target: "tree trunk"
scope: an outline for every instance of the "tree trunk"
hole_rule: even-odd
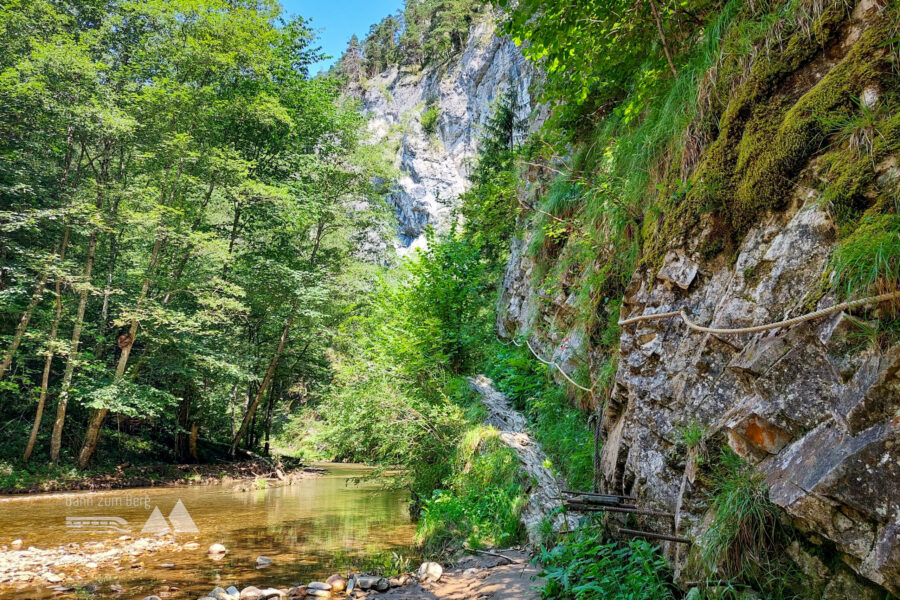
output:
[[[16,330],[11,344],[0,366],[0,378],[1,380],[12,361],[13,357],[21,342],[33,312],[42,298],[49,273],[49,266],[43,273],[36,288],[33,293],[32,298]],[[73,128],[70,126],[67,130],[67,148],[64,160],[63,171],[60,184],[61,196],[65,197],[71,171],[74,146]],[[64,233],[64,238],[59,251],[64,254],[64,249],[68,239],[69,228],[67,224]],[[79,173],[81,160],[84,156],[79,157]],[[79,177],[76,173],[76,186]]]
[[[50,333],[41,384],[41,389],[35,419],[23,457],[24,462],[29,461],[32,454],[40,426],[48,392],[49,378],[55,350],[55,344],[58,334],[58,327],[61,320],[62,311],[61,290],[62,277],[58,275],[55,284],[56,310]],[[60,264],[64,261],[67,248],[70,228],[66,226],[64,233],[59,255]]]
[[[673,76],[677,77],[677,71],[675,67],[668,43],[663,30],[660,15],[655,0],[649,0],[650,7],[658,30],[658,34],[663,47],[664,53]]]
[[[107,268],[107,273],[106,282],[103,294],[103,300],[101,310],[101,322],[100,320],[101,333],[98,337],[98,347],[96,352],[97,356],[102,356],[102,350],[105,346],[104,342],[106,337],[109,306],[109,299],[112,292],[112,286],[118,252],[118,234],[116,222],[118,215],[119,196],[118,195],[113,204],[111,214],[111,218],[114,230],[110,233],[109,244],[109,260]]]
[[[43,271],[39,281],[33,292],[32,297],[22,316],[14,334],[13,339],[0,365],[0,379],[2,379],[5,373],[11,364],[13,357],[19,346],[23,338],[31,317],[35,309],[42,299],[49,272],[49,267]]]
[[[276,395],[276,385],[273,383],[270,389],[269,397],[267,405],[264,427],[264,453],[267,457],[270,453],[270,436],[273,407]]]
[[[199,422],[193,421],[191,425],[189,443],[189,453],[194,463],[199,462],[199,459],[197,447],[197,442],[199,431]]]
[[[177,411],[177,429],[175,437],[175,445],[176,461],[183,463],[191,462],[192,454],[190,447],[190,441],[188,429],[191,425],[190,407],[191,403],[189,396],[186,393],[179,403]]]
[[[77,462],[82,469],[86,466],[94,452],[98,441],[102,423],[109,411],[106,407],[93,410],[91,418]],[[161,223],[157,231],[157,233],[149,263],[136,304],[137,309],[141,308],[148,293],[152,274],[155,269],[164,237]],[[127,339],[123,342],[115,374],[115,380],[121,378],[124,374],[135,339],[139,324],[137,318],[132,318]]]
[[[90,237],[83,275],[83,289],[81,290],[65,369],[58,401],[56,419],[54,423],[51,439],[51,461],[56,462],[59,456],[62,432],[65,420],[69,391],[77,361],[79,344],[82,331],[85,312],[89,294],[90,283],[96,249],[98,234],[98,230],[94,228]]]
[[[251,404],[233,441],[230,452],[233,457],[241,440],[247,432],[250,423],[266,390],[266,389],[272,378],[277,367],[278,361],[284,348],[292,324],[295,316],[298,302],[295,300],[292,305],[288,316],[285,321],[283,329],[279,343],[273,355],[263,380]]]

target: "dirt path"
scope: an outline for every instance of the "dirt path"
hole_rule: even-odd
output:
[[[529,563],[529,557],[520,551],[504,550],[496,552],[513,559],[514,563],[494,556],[467,556],[460,560],[453,568],[445,571],[439,582],[417,583],[395,588],[385,593],[370,595],[371,599],[401,600],[537,600],[541,597],[535,588],[543,582],[537,577],[538,569]]]
[[[483,375],[479,375],[468,380],[471,387],[481,395],[483,403],[488,410],[487,424],[494,426],[499,430],[501,439],[517,453],[524,472],[534,479],[535,483],[522,513],[521,519],[527,529],[529,544],[535,548],[540,546],[540,525],[549,515],[560,508],[561,504],[560,482],[545,465],[546,456],[539,445],[527,431],[527,422],[524,416],[510,406],[505,396],[494,388],[492,380]],[[573,529],[577,526],[577,516],[571,513],[563,514],[556,512],[552,518],[554,530]]]

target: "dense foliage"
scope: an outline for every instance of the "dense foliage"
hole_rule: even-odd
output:
[[[541,554],[542,574],[548,581],[541,591],[541,598],[548,600],[586,600],[596,598],[611,600],[663,600],[676,598],[666,561],[657,548],[642,539],[626,543],[608,541],[604,530],[596,525],[584,523],[559,544]]]
[[[66,458],[79,445],[82,466],[90,460],[110,411],[121,431],[152,430],[163,456],[191,460],[198,436],[254,445],[269,430],[273,410],[287,399],[305,399],[327,380],[327,332],[341,311],[341,274],[356,247],[356,234],[371,223],[370,210],[347,211],[350,203],[378,208],[371,151],[358,145],[365,122],[354,106],[341,99],[340,81],[308,77],[308,65],[319,57],[310,27],[302,19],[284,20],[276,2],[165,1],[131,2],[42,1],[6,3],[0,14],[3,49],[0,65],[0,306],[0,336],[3,348],[0,388],[4,421],[17,423],[3,449],[4,455],[22,455],[34,423],[26,454]],[[46,407],[56,409],[52,430],[41,414]]]

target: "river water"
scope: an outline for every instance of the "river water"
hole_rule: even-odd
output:
[[[110,597],[113,584],[126,588],[119,597],[140,598],[170,586],[179,590],[170,598],[195,598],[203,596],[217,585],[284,587],[329,575],[348,562],[354,563],[395,553],[410,557],[414,530],[408,511],[408,496],[403,492],[384,489],[374,481],[356,483],[366,472],[362,466],[328,464],[326,475],[305,480],[292,486],[242,491],[233,484],[167,487],[0,498],[0,545],[22,538],[24,547],[51,548],[75,542],[114,540],[123,535],[139,536],[152,515],[151,528],[180,523],[187,529],[190,522],[171,514],[180,500],[199,533],[177,533],[178,543],[199,542],[198,550],[164,551],[141,556],[141,568],[101,569],[85,580],[99,586],[98,597]],[[0,598],[50,597],[50,586],[45,583],[14,588],[0,583]],[[212,543],[223,543],[229,552],[218,562],[205,554]],[[258,570],[256,559],[260,554],[273,560],[270,566]],[[84,528],[106,529],[101,532],[84,532]],[[93,524],[87,517],[104,518]]]

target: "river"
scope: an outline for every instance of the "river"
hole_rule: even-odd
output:
[[[115,585],[126,589],[119,597],[131,598],[156,593],[167,586],[178,589],[173,598],[198,598],[218,585],[281,587],[325,577],[349,562],[359,562],[395,553],[411,557],[414,528],[408,512],[408,494],[383,488],[374,481],[355,482],[367,472],[361,466],[328,464],[326,474],[293,485],[242,491],[232,484],[146,488],[96,492],[0,497],[0,545],[21,538],[24,547],[53,548],[75,542],[114,541],[124,534],[137,537],[153,514],[151,526],[189,529],[192,520],[199,532],[176,534],[179,543],[198,542],[199,548],[192,550],[165,550],[140,557],[140,568],[131,568],[125,560],[122,569],[102,568],[82,582],[96,584],[98,597],[111,597]],[[51,584],[0,584],[0,599],[52,597]],[[206,551],[212,543],[223,543],[229,551],[220,561],[209,558]],[[190,520],[171,513],[180,500]],[[257,556],[270,557],[272,565],[257,569]],[[103,517],[96,524],[86,517]],[[89,533],[84,528],[106,531]]]

